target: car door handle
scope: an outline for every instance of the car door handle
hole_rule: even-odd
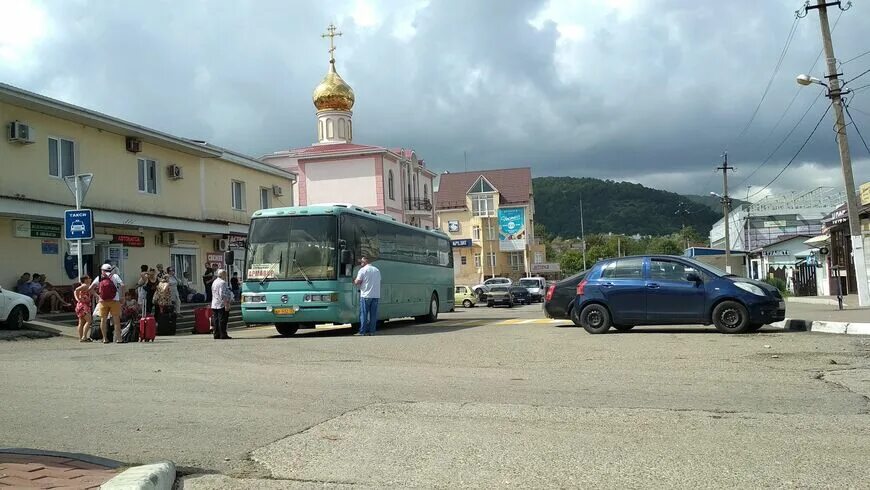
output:
[[[646,284],[646,287],[652,289],[657,289],[660,287],[659,284],[655,283],[650,283]]]
[[[615,285],[612,282],[602,283],[602,287],[607,288],[613,287]]]

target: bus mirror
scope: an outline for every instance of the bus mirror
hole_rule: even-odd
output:
[[[344,249],[342,250],[341,251],[341,264],[344,265],[352,264],[352,255],[350,250]]]
[[[234,264],[235,260],[234,259],[234,251],[228,251],[224,253],[224,263],[228,265],[230,265]]]

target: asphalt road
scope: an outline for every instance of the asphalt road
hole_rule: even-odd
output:
[[[233,332],[234,341],[215,341],[205,335],[162,338],[149,345],[84,345],[66,338],[0,343],[3,416],[0,420],[0,445],[82,452],[134,463],[173,459],[187,475],[182,488],[293,488],[352,485],[366,487],[692,487],[866,487],[866,461],[870,447],[870,338],[765,330],[755,335],[724,336],[709,328],[639,328],[631,332],[592,336],[577,328],[541,319],[539,304],[522,308],[460,310],[429,326],[397,321],[373,337],[354,337],[345,329],[303,331],[293,338],[280,338],[268,326]]]

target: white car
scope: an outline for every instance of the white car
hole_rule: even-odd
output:
[[[6,289],[0,288],[0,322],[5,322],[7,328],[13,329],[17,329],[22,327],[25,321],[36,318],[37,309],[33,299],[28,296],[17,293]]]
[[[512,285],[512,280],[508,278],[500,277],[494,277],[489,279],[488,279],[481,284],[475,285],[472,289],[478,296],[489,291],[490,288],[494,286],[506,286],[508,287]]]

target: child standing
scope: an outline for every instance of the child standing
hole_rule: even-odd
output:
[[[91,280],[87,275],[80,278],[81,285],[75,289],[74,296],[76,301],[75,312],[78,319],[77,332],[81,342],[90,342],[90,327],[92,320],[91,312],[92,298],[92,294],[90,290]]]

